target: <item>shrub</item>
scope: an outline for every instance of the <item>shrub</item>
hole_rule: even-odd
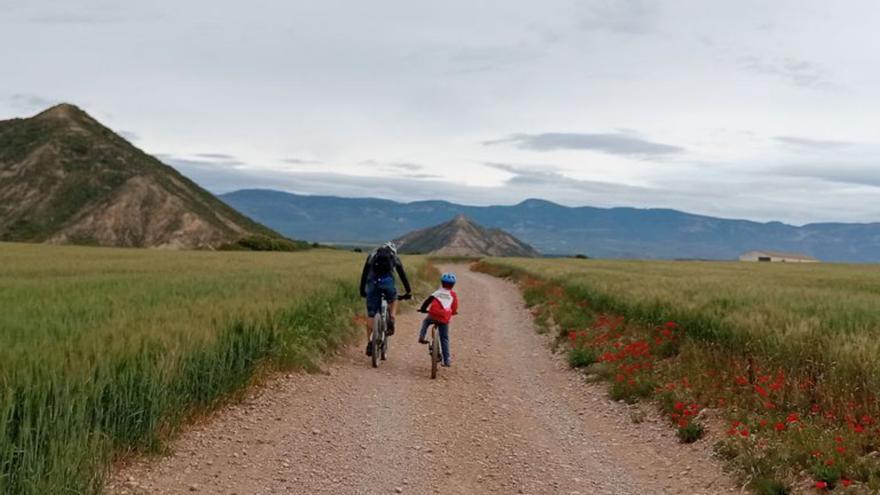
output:
[[[689,421],[683,426],[678,426],[677,433],[678,437],[682,443],[693,443],[703,437],[705,431],[703,426],[695,421]]]
[[[309,244],[301,241],[294,241],[286,238],[272,237],[260,234],[255,234],[239,239],[238,241],[221,246],[218,250],[239,250],[262,251],[282,251],[289,252],[305,250],[309,248]]]
[[[598,360],[594,350],[583,347],[573,347],[568,350],[568,361],[571,367],[576,368],[580,368],[589,366],[593,364]]]

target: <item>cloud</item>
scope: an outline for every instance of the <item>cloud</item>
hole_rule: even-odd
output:
[[[246,168],[247,166],[244,162],[233,156],[219,153],[205,153],[190,155],[183,155],[158,153],[153,155],[162,162],[177,168],[198,170],[200,173],[225,171],[237,169]]]
[[[235,161],[239,159],[231,155],[220,153],[197,153],[192,156],[200,158],[204,158],[209,160],[220,161]]]
[[[514,134],[502,139],[482,142],[485,145],[512,144],[521,149],[537,151],[573,150],[592,150],[615,155],[636,156],[655,156],[675,154],[683,152],[685,148],[645,140],[627,132],[590,134],[574,133]]]
[[[836,149],[850,146],[854,143],[844,141],[828,140],[822,140],[789,136],[777,136],[774,139],[784,144],[797,148],[813,150],[817,150]]]
[[[88,13],[68,12],[54,12],[33,16],[28,18],[28,22],[40,24],[99,24],[113,22],[114,19],[101,14],[96,13],[92,14]]]
[[[813,89],[829,89],[833,87],[828,75],[824,69],[811,62],[788,57],[777,60],[767,60],[754,56],[739,58],[740,66],[746,71],[761,75],[767,75],[780,78],[797,87]]]
[[[119,130],[115,132],[125,139],[130,142],[135,142],[140,140],[142,138],[137,133],[130,131],[123,130]]]
[[[7,98],[7,103],[13,110],[24,114],[35,113],[46,109],[58,103],[58,101],[37,95],[25,93],[18,93],[12,95]]]
[[[826,182],[880,188],[880,166],[864,165],[836,165],[832,167],[827,164],[795,164],[775,168],[774,172],[782,176],[817,179]]]
[[[634,194],[647,192],[648,188],[598,181],[582,180],[566,176],[557,169],[546,165],[517,165],[493,162],[483,162],[484,166],[512,174],[505,182],[506,187],[539,188],[549,191],[573,191]]]
[[[604,31],[621,34],[634,35],[640,35],[652,32],[655,28],[658,12],[656,3],[646,0],[604,0],[591,7],[585,18],[577,24],[581,29],[589,31]]]
[[[300,165],[312,165],[321,164],[322,162],[318,160],[312,160],[296,158],[286,158],[281,161],[289,164]]]
[[[373,160],[360,161],[359,165],[370,168],[374,170],[379,170],[401,177],[416,179],[435,179],[440,178],[440,176],[426,172],[422,172],[429,167],[420,164],[409,162],[385,162]]]
[[[425,166],[419,164],[408,162],[389,162],[384,164],[387,168],[409,172],[417,170],[422,170],[426,168]]]
[[[433,68],[427,70],[437,71],[441,74],[461,75],[476,74],[503,70],[518,65],[545,57],[545,52],[532,46],[524,44],[495,45],[485,44],[456,44],[454,45],[438,45],[426,47],[410,52],[404,59],[411,65],[423,65],[427,63]],[[440,70],[435,69],[433,64],[439,64]]]

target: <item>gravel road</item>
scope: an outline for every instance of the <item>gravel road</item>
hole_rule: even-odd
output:
[[[713,458],[705,440],[692,445],[679,445],[671,429],[646,407],[646,419],[637,424],[631,420],[633,408],[607,399],[602,386],[588,384],[547,349],[547,338],[537,334],[516,286],[456,265],[461,313],[452,323],[453,368],[441,368],[438,379],[430,381],[427,348],[415,342],[421,315],[410,311],[400,314],[388,361],[373,370],[359,343],[328,364],[323,375],[292,374],[275,378],[242,403],[228,407],[203,424],[192,427],[172,445],[169,457],[138,461],[114,473],[106,492],[112,494],[399,494],[713,494],[738,492]]]

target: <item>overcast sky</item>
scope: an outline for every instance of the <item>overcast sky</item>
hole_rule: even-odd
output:
[[[198,0],[107,1],[89,0],[0,0],[0,119],[30,115],[55,102],[71,102],[216,193],[247,187],[267,187],[301,193],[383,197],[401,200],[442,199],[473,204],[511,204],[533,196],[569,205],[669,207],[710,215],[802,223],[820,221],[880,221],[880,2],[808,0],[653,1],[623,0],[463,1],[377,0],[266,1]]]

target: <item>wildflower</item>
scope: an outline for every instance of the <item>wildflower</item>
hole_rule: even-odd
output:
[[[799,417],[797,413],[790,413],[786,418],[786,422],[791,423],[797,422],[799,421]]]
[[[676,402],[674,406],[674,409],[677,411],[681,411],[683,408],[684,410],[684,404],[680,402]]]
[[[840,454],[844,454],[846,450],[846,448],[842,446],[839,446],[834,449]]]
[[[827,489],[828,485],[825,481],[816,481],[815,483],[815,487],[818,489],[822,490]]]
[[[774,426],[775,430],[778,432],[784,431],[786,428],[785,424],[781,422],[777,422]]]
[[[755,385],[755,392],[762,396],[762,397],[766,397],[768,396],[768,392],[760,385]]]
[[[749,437],[750,432],[749,432],[748,428],[745,428],[740,431],[740,435],[745,438]]]
[[[848,487],[852,484],[852,480],[846,478],[842,478],[844,479],[841,479],[841,483],[844,487]]]
[[[828,459],[825,461],[825,465],[830,466],[834,465],[834,460],[832,459]]]
[[[678,328],[678,324],[676,322],[672,321],[667,321],[664,325],[665,328],[670,330],[674,330]]]

